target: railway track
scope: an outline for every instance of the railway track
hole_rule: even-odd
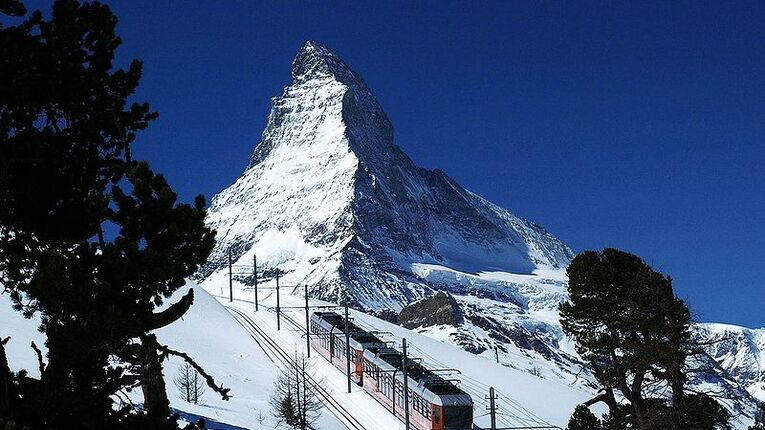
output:
[[[233,307],[225,306],[235,317],[240,324],[244,327],[259,346],[275,364],[277,359],[282,364],[291,367],[296,365],[294,359],[279,345],[272,339],[245,313]],[[369,430],[342,405],[319,383],[313,378],[307,375],[307,380],[322,400],[327,410],[334,416],[349,430]],[[289,322],[293,325],[297,325],[294,320]]]

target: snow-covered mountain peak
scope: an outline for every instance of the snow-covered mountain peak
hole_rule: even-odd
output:
[[[298,53],[293,64],[293,82],[273,102],[267,126],[244,174],[230,187],[213,198],[207,220],[218,232],[217,246],[201,277],[224,267],[230,251],[234,259],[249,262],[255,253],[262,262],[292,273],[297,282],[309,284],[318,296],[332,300],[347,298],[367,309],[384,308],[397,310],[410,301],[431,294],[438,286],[419,276],[412,268],[418,264],[430,264],[473,273],[497,271],[531,274],[540,269],[561,271],[574,255],[568,247],[538,225],[522,219],[468,191],[441,171],[419,168],[393,141],[393,128],[382,107],[362,79],[341,58],[319,43],[309,42]]]
[[[313,41],[308,41],[300,50],[293,61],[292,68],[292,76],[294,83],[299,83],[314,79],[320,79],[333,78],[349,86],[363,86],[363,79],[350,68],[340,57],[323,45]]]

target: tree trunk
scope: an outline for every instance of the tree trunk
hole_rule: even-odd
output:
[[[10,417],[12,399],[15,395],[13,385],[12,375],[9,367],[5,350],[5,345],[9,338],[4,339],[6,340],[0,339],[0,417]]]
[[[158,344],[154,335],[148,335],[141,338],[143,352],[143,363],[141,375],[141,385],[144,397],[144,406],[147,413],[153,422],[161,422],[167,420],[170,415],[169,403],[164,378],[162,372],[162,366],[158,352]]]

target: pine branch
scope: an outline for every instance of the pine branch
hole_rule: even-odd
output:
[[[15,394],[13,390],[13,380],[7,359],[5,347],[11,337],[7,337],[4,339],[0,338],[0,416],[8,416],[11,410],[12,400],[15,400]]]
[[[31,343],[31,347],[35,352],[37,356],[38,364],[41,377],[44,373],[46,367],[43,361],[42,353],[40,349],[37,346],[33,340]]]
[[[592,405],[597,403],[602,402],[606,403],[606,400],[608,396],[607,393],[604,392],[582,403],[583,404],[588,407]]]
[[[147,320],[147,331],[155,330],[168,325],[182,317],[193,303],[194,297],[193,289],[190,289],[178,302],[172,305],[165,310],[161,312],[151,314]]]

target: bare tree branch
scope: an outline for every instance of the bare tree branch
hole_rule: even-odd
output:
[[[209,387],[219,394],[224,401],[228,401],[231,397],[229,394],[231,388],[225,388],[216,384],[212,376],[210,375],[186,353],[174,350],[165,345],[158,344],[158,349],[163,353],[180,357],[194,368],[198,373],[204,377]]]

